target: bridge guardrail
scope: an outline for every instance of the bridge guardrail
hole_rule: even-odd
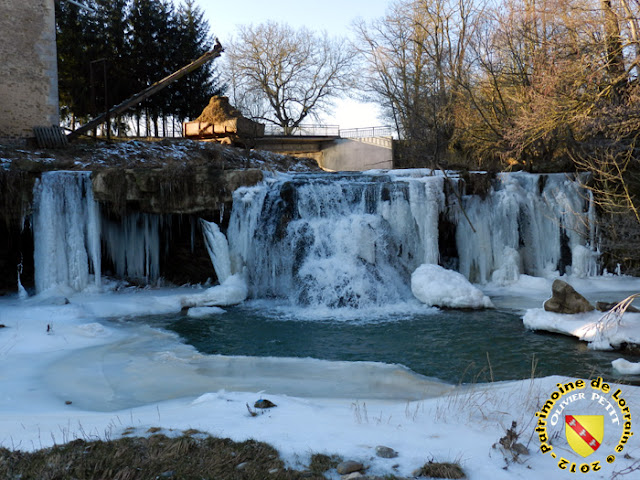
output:
[[[383,137],[392,137],[394,133],[393,127],[385,126],[379,126],[381,127],[376,127],[356,128],[340,130],[340,137],[345,138],[360,138]]]
[[[285,133],[285,129],[282,127],[274,125],[267,125],[265,129],[265,136],[336,136],[336,137],[340,135],[340,127],[337,125],[301,125],[290,130],[288,134]]]
[[[393,127],[383,126],[360,128],[341,129],[338,125],[311,125],[301,125],[292,129],[287,135],[284,128],[276,125],[267,125],[265,129],[265,136],[328,136],[346,138],[360,138],[383,137],[393,137],[395,131]]]

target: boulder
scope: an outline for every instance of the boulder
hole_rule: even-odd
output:
[[[348,460],[338,464],[336,468],[339,475],[346,475],[355,472],[363,471],[364,467],[362,463],[350,460]]]
[[[398,453],[393,449],[389,447],[383,446],[376,446],[375,451],[376,449],[376,454],[378,457],[385,458],[394,458],[398,456]]]
[[[254,403],[254,407],[257,408],[264,409],[276,407],[277,405],[267,399],[260,399]]]
[[[561,280],[556,279],[553,283],[552,288],[552,297],[546,301],[543,306],[545,311],[566,314],[573,314],[593,311],[595,307],[590,304],[588,300],[580,294],[569,284]]]

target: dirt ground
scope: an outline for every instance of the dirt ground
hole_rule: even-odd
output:
[[[63,148],[55,149],[40,149],[35,147],[0,144],[0,169],[35,172],[50,170],[91,170],[111,167],[134,168],[158,168],[168,165],[184,164],[186,166],[211,165],[224,169],[259,168],[277,171],[309,171],[320,170],[316,162],[311,159],[280,155],[265,151],[238,148],[210,142],[178,138],[176,139],[133,139],[106,141],[88,139],[74,142]]]

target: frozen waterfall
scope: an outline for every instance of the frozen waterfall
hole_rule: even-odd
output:
[[[102,267],[101,248],[103,246],[118,276],[148,283],[156,281],[160,276],[160,229],[162,221],[161,216],[134,212],[115,221],[101,214],[98,203],[94,200],[90,172],[53,171],[43,173],[34,188],[34,212],[33,216],[35,276],[36,292],[39,293],[55,286],[68,287],[76,291],[81,291],[90,285],[92,275],[94,285],[100,287]]]
[[[220,284],[224,283],[232,274],[228,242],[226,237],[220,230],[217,224],[200,219],[200,223],[203,231],[206,247],[210,257]]]
[[[595,234],[591,201],[579,182],[563,174],[536,175],[523,173],[499,174],[490,193],[484,198],[477,196],[465,196],[464,207],[471,222],[459,221],[456,233],[456,241],[459,254],[459,271],[473,282],[506,284],[514,282],[521,273],[542,277],[571,273],[577,276],[597,275],[597,255],[594,248]]]
[[[34,213],[33,217],[35,277],[36,291],[40,293],[57,285],[68,286],[75,290],[81,290],[87,287],[90,281],[90,273],[94,273],[93,280],[96,286],[100,286],[101,268],[100,239],[100,224],[97,204],[94,200],[89,172],[44,172],[34,187]]]
[[[564,175],[502,174],[494,180],[485,195],[464,195],[464,180],[453,177],[448,191],[461,189],[462,195],[445,194],[445,178],[424,169],[356,174],[299,174],[269,180],[260,185],[236,190],[228,234],[232,263],[247,266],[250,295],[255,298],[273,297],[286,298],[299,305],[357,308],[401,302],[410,297],[410,276],[422,264],[444,262],[442,252],[456,252],[447,261],[473,282],[506,284],[517,280],[521,274],[552,276],[567,273],[582,276],[597,275],[597,256],[591,204],[579,182]],[[456,232],[448,237],[443,235],[446,225],[453,226]]]
[[[256,186],[240,188],[234,192],[232,211],[225,237],[216,223],[200,222],[208,249],[221,284],[234,273],[244,272],[251,298],[281,298],[297,305],[358,308],[397,304],[411,299],[411,274],[422,264],[438,264],[457,270],[474,283],[508,284],[517,280],[521,274],[550,277],[566,274],[581,277],[598,274],[595,222],[592,201],[578,179],[563,174],[539,175],[520,173],[484,177],[483,195],[467,195],[465,178],[422,170],[351,173],[303,173],[272,176]],[[37,292],[62,284],[81,291],[93,280],[99,286],[101,271],[112,269],[116,276],[151,284],[161,277],[161,232],[169,217],[132,212],[118,218],[102,213],[93,198],[89,172],[47,172],[37,183],[34,193],[34,231]],[[101,268],[101,247],[108,263]]]

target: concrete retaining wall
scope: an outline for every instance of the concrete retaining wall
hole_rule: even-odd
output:
[[[55,36],[55,17],[54,0],[0,0],[0,139],[19,139],[33,136],[32,127],[57,125],[59,121],[57,77],[57,62]]]
[[[320,166],[326,170],[337,171],[361,171],[373,169],[389,169],[393,168],[393,140],[390,138],[378,137],[369,138],[349,139],[350,138],[337,139],[324,147],[322,158],[319,162]]]

